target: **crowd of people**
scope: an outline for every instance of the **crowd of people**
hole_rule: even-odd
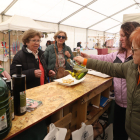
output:
[[[16,73],[16,65],[21,63],[22,67],[22,73],[26,75],[26,83],[27,89],[35,87],[41,85],[48,83],[48,76],[52,80],[57,78],[56,76],[59,68],[61,67],[68,70],[72,70],[66,59],[74,59],[77,63],[81,64],[85,64],[87,68],[96,70],[114,77],[113,81],[114,85],[115,100],[114,119],[113,127],[114,135],[114,140],[127,140],[129,136],[133,140],[140,140],[140,134],[139,132],[140,128],[140,93],[140,47],[140,24],[136,22],[127,22],[121,25],[120,34],[120,46],[118,52],[114,52],[106,55],[88,55],[84,53],[81,53],[81,56],[74,57],[70,47],[66,45],[65,41],[67,40],[67,33],[63,31],[58,31],[54,36],[55,43],[53,44],[48,40],[46,44],[46,48],[45,52],[39,49],[41,37],[41,33],[33,29],[30,29],[24,32],[22,40],[24,45],[20,51],[15,55],[10,68],[10,76],[5,70],[0,76],[5,78],[10,79],[12,75]],[[78,41],[77,46],[81,48],[81,43]],[[0,68],[2,68],[1,64]]]

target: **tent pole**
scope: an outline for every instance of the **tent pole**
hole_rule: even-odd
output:
[[[10,45],[10,30],[8,30],[9,34],[9,67],[11,64],[11,58]]]
[[[87,45],[88,41],[88,27],[86,30],[86,46],[88,46],[88,43]]]

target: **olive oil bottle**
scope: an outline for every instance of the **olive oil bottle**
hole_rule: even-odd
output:
[[[23,75],[22,72],[22,65],[16,65],[16,74],[12,75],[13,87],[14,103],[14,111],[15,115],[19,116],[25,114],[26,112],[26,75]]]
[[[6,137],[10,130],[12,125],[11,112],[11,100],[10,91],[6,84],[4,80],[0,77],[0,139],[2,139]],[[1,67],[0,69],[0,73],[2,73],[2,71],[4,71]]]
[[[11,84],[11,80],[6,80],[6,83],[10,91],[11,95],[11,110],[12,120],[15,118],[14,113],[14,99],[13,92]]]
[[[72,65],[73,71],[74,72],[68,71],[71,75],[73,77],[75,77],[75,79],[80,80],[81,79],[87,74],[88,70],[83,66],[79,65],[72,60],[70,59],[67,60],[67,61],[70,65],[71,67]]]

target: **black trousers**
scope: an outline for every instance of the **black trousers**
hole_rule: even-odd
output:
[[[121,107],[115,103],[114,114],[114,119],[113,128],[114,140],[128,140],[128,136],[125,130],[125,120],[126,112],[126,108]]]

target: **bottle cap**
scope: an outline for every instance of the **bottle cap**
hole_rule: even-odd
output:
[[[21,76],[22,72],[22,65],[18,64],[17,66],[16,64],[16,72],[17,76]]]
[[[6,83],[7,78],[3,77],[2,78]]]

